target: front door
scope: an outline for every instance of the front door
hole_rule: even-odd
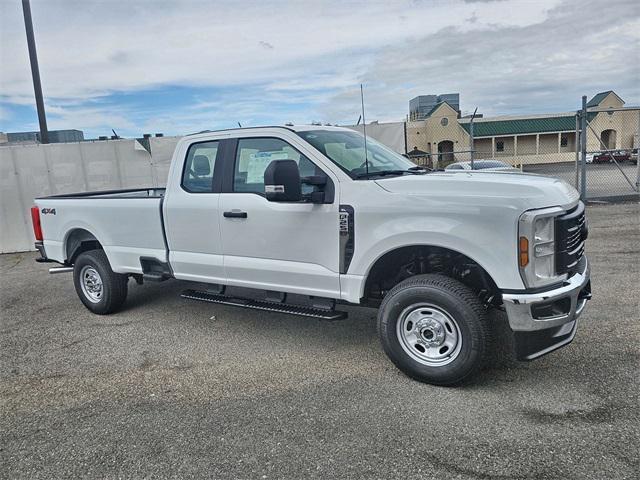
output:
[[[269,202],[264,195],[264,171],[272,160],[293,159],[299,164],[301,177],[324,174],[312,161],[283,139],[272,137],[238,139],[234,158],[224,159],[233,163],[233,169],[228,169],[229,176],[233,173],[225,193],[221,193],[220,210],[222,241],[227,284],[253,288],[339,298],[339,231],[338,198],[331,204]],[[303,193],[310,188],[303,185]]]

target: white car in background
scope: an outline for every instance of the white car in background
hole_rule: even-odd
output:
[[[496,160],[475,160],[473,163],[473,169],[470,161],[460,162],[453,163],[445,167],[444,171],[463,171],[478,170],[501,171],[520,171],[509,164]]]

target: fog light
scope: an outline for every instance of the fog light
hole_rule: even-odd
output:
[[[571,299],[567,297],[562,299],[549,302],[540,303],[532,306],[532,316],[536,319],[542,320],[557,317],[568,315],[571,309]]]

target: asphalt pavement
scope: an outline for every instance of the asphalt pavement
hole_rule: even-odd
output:
[[[375,332],[375,310],[348,308],[349,319],[335,322],[193,302],[179,298],[179,292],[190,285],[176,281],[138,286],[131,281],[127,308],[112,316],[94,316],[77,300],[70,274],[47,275],[47,265],[34,263],[35,253],[0,255],[0,478],[232,478],[261,479],[284,478],[603,479],[636,479],[639,469],[640,209],[637,203],[589,206],[590,234],[587,249],[592,265],[594,298],[587,307],[574,343],[532,363],[518,363],[507,357],[508,345],[495,351],[493,364],[471,384],[462,388],[441,388],[418,383],[401,374],[384,355]],[[504,326],[504,317],[495,314],[495,323]]]

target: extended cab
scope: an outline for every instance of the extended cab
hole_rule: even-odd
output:
[[[571,342],[576,332],[577,320],[590,296],[590,269],[583,249],[588,232],[584,206],[573,188],[561,180],[509,172],[430,173],[378,143],[350,130],[336,127],[302,126],[253,128],[201,133],[182,138],[175,149],[166,189],[127,190],[60,195],[36,199],[32,214],[40,261],[54,261],[63,265],[50,271],[73,271],[76,290],[85,307],[97,314],[113,313],[125,303],[129,279],[161,281],[172,278],[208,285],[184,291],[185,298],[330,319],[341,318],[336,302],[377,308],[380,342],[393,362],[409,376],[432,384],[453,385],[470,378],[487,359],[493,328],[486,312],[490,309],[506,310],[518,359],[533,359]],[[225,295],[225,286],[253,289],[253,297]],[[295,302],[286,294],[298,294]]]

